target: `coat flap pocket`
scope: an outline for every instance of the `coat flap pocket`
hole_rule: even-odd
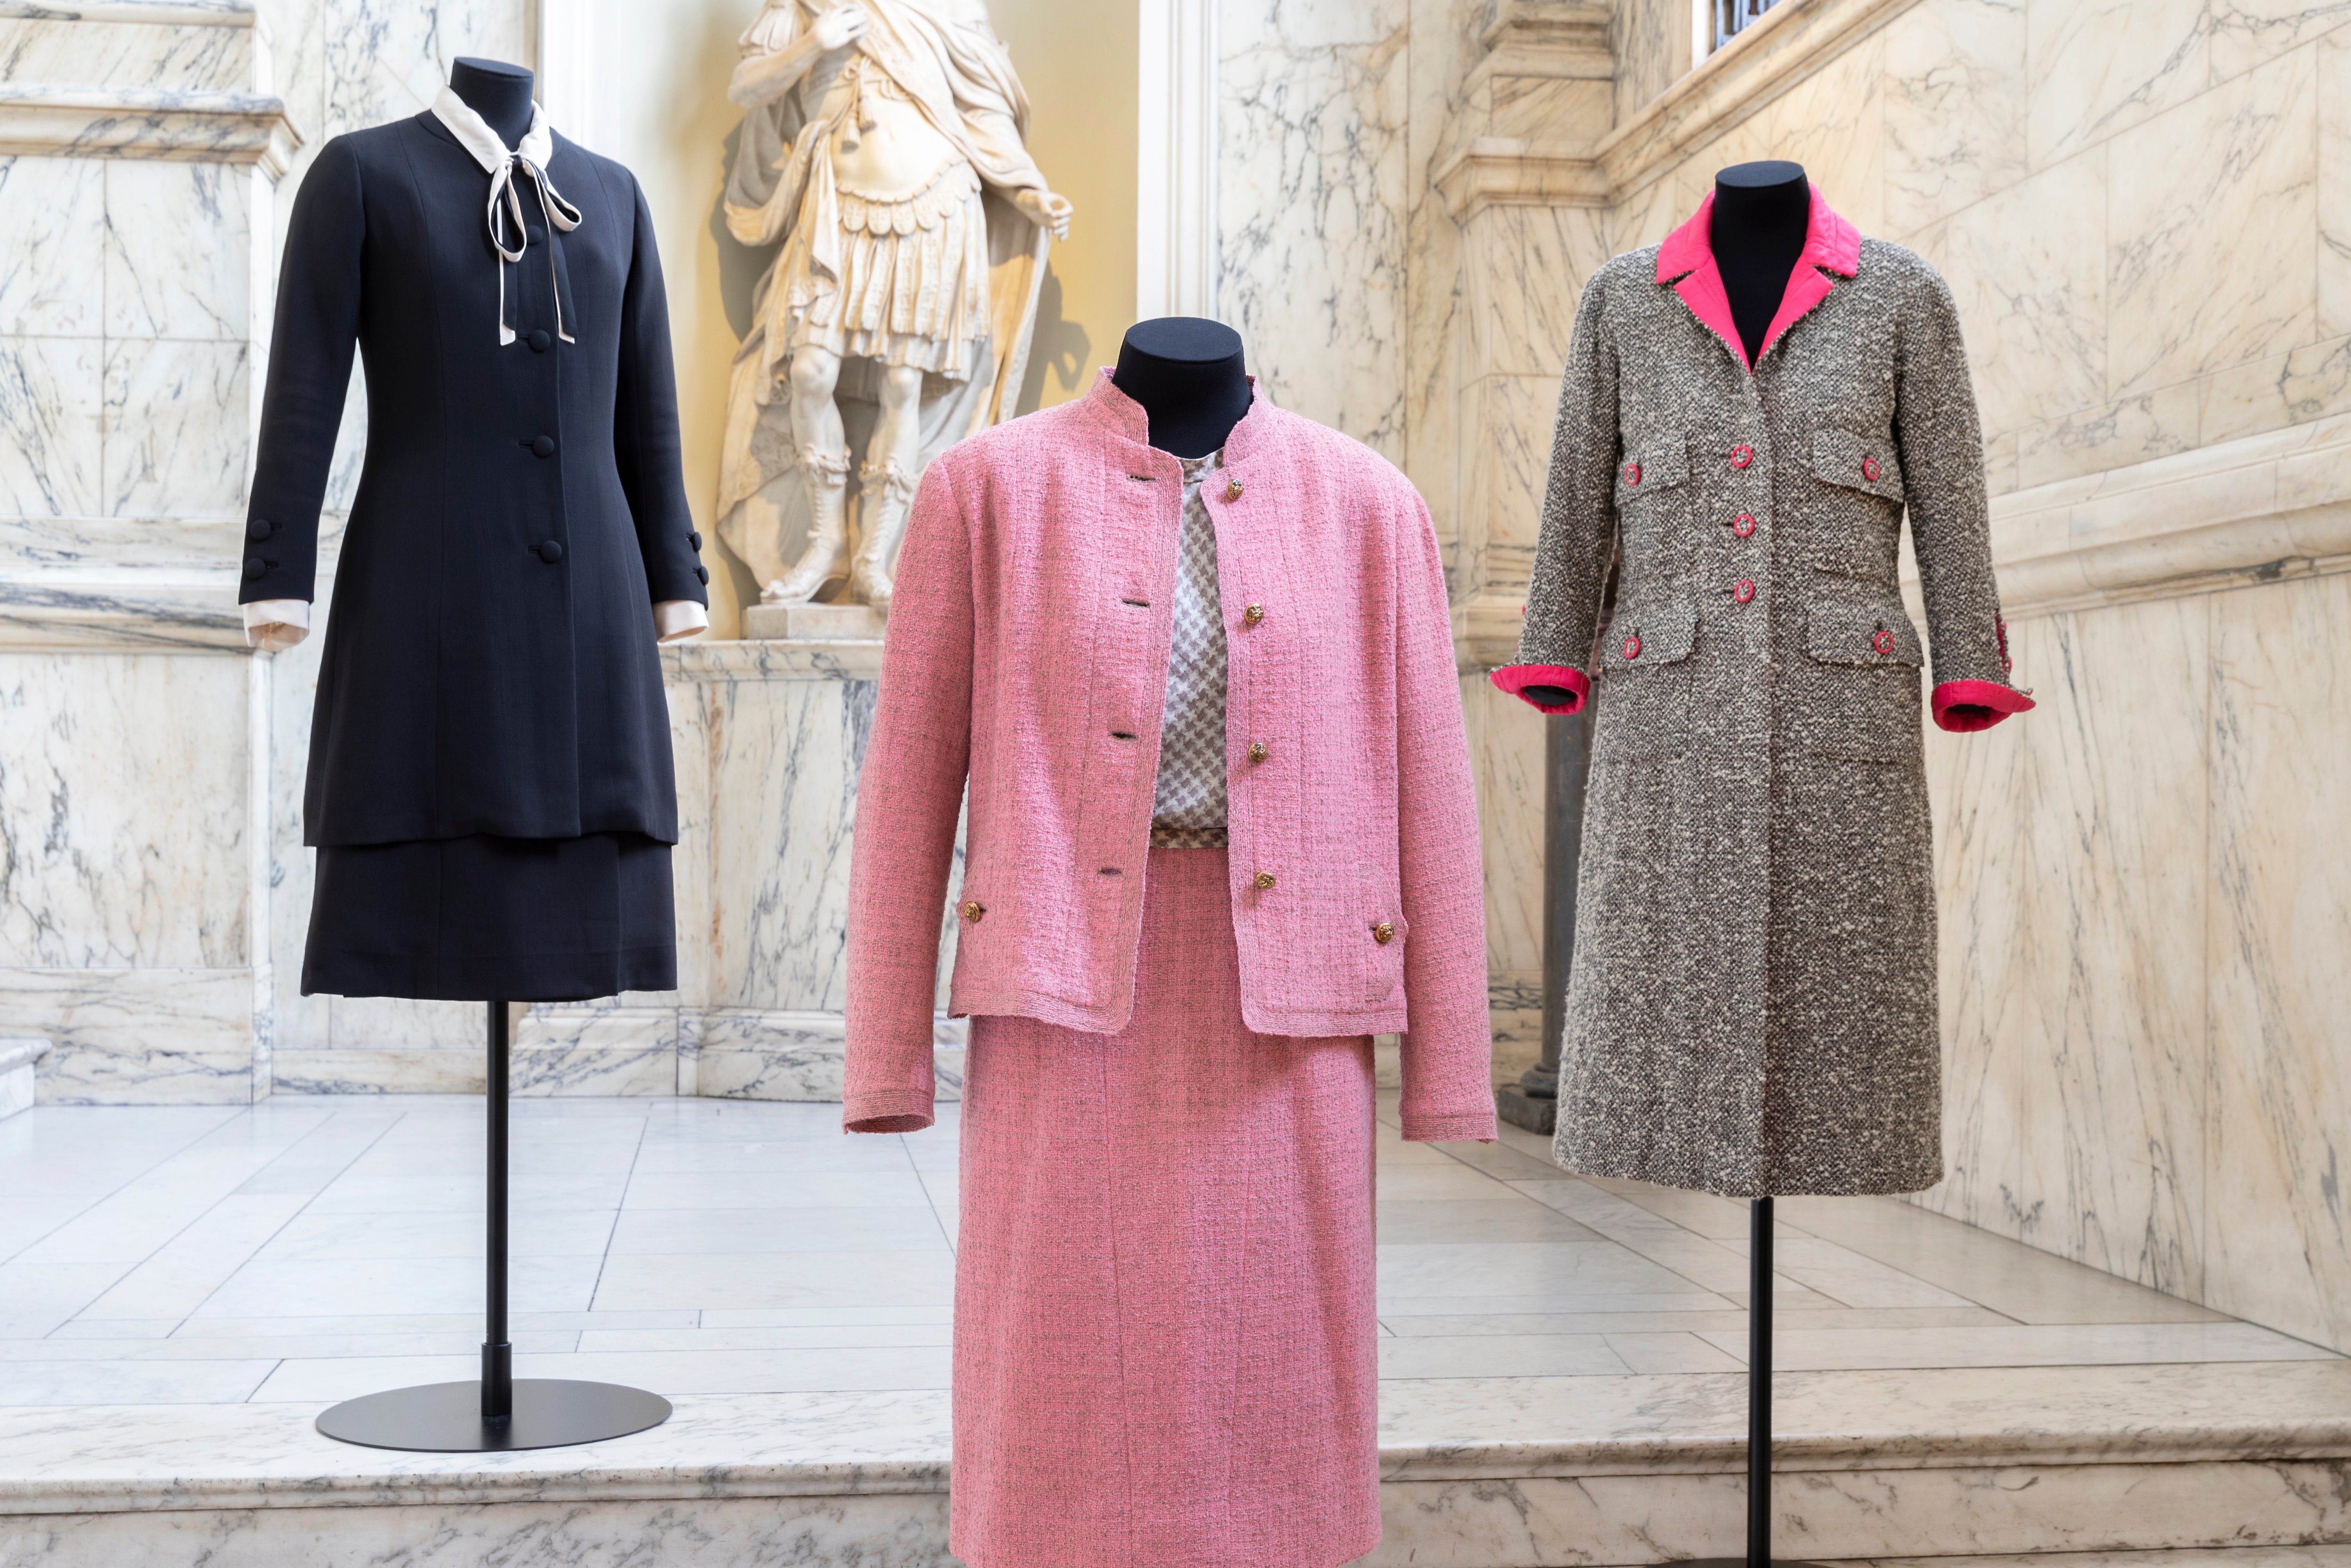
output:
[[[1923,663],[1922,647],[1916,628],[1898,602],[1874,605],[1826,602],[1813,605],[1808,613],[1805,648],[1809,657],[1819,662],[1865,667],[1898,664],[1917,668]]]
[[[1816,476],[1827,483],[1861,491],[1897,503],[1903,502],[1905,494],[1894,445],[1889,438],[1866,438],[1841,429],[1824,429],[1814,432],[1813,464]]]
[[[1658,434],[1644,441],[1627,444],[1616,473],[1616,499],[1619,506],[1654,491],[1684,483],[1687,477],[1687,438],[1678,431]]]
[[[1685,660],[1693,651],[1698,618],[1696,608],[1687,603],[1670,603],[1632,612],[1619,611],[1603,642],[1601,662],[1603,669],[1614,673],[1628,673]]]

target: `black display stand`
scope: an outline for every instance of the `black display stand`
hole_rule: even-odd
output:
[[[1773,1199],[1766,1195],[1753,1199],[1750,1206],[1750,1255],[1747,1531],[1746,1555],[1742,1558],[1701,1559],[1684,1564],[1681,1568],[1816,1568],[1820,1565],[1773,1559],[1771,1552]]]
[[[578,1445],[624,1436],[661,1424],[673,1413],[669,1401],[648,1391],[586,1380],[514,1379],[507,1323],[509,1019],[507,1002],[487,1003],[486,1122],[487,1135],[486,1323],[480,1380],[418,1386],[360,1397],[329,1408],[315,1423],[320,1433],[341,1441],[390,1449],[455,1452],[518,1450]]]

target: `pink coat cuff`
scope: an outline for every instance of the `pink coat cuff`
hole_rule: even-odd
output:
[[[1494,1142],[1498,1137],[1495,1114],[1489,1109],[1482,1112],[1447,1114],[1416,1114],[1408,1110],[1402,1115],[1403,1136],[1409,1142]]]
[[[1512,665],[1495,670],[1489,678],[1497,689],[1523,700],[1545,713],[1569,715],[1581,711],[1589,697],[1590,681],[1583,673],[1572,668],[1545,665]],[[1564,705],[1545,702],[1527,694],[1527,687],[1563,688],[1571,693],[1570,701]]]
[[[852,1096],[844,1107],[844,1130],[852,1133],[904,1133],[923,1130],[934,1125],[935,1115],[932,1094],[921,1090],[874,1091]]]
[[[1931,703],[1934,721],[1939,728],[1951,732],[1972,732],[1991,728],[2011,714],[2031,711],[2036,705],[2030,697],[1999,682],[1968,680],[1940,683],[1933,690]]]

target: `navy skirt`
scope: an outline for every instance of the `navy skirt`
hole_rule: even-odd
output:
[[[676,989],[672,846],[634,833],[600,833],[569,839],[525,839],[486,836],[318,849],[312,911],[302,972],[301,992],[465,1001],[553,1002]]]

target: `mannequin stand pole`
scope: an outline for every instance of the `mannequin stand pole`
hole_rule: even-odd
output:
[[[1746,1504],[1746,1555],[1742,1558],[1701,1559],[1686,1564],[1682,1568],[1816,1568],[1811,1564],[1776,1561],[1771,1557],[1771,1378],[1772,1373],[1773,1199],[1764,1195],[1750,1203],[1750,1258],[1748,1455],[1748,1482]]]
[[[419,1386],[365,1396],[335,1406],[317,1418],[317,1428],[327,1437],[363,1446],[414,1451],[504,1451],[569,1446],[625,1436],[662,1423],[673,1413],[669,1401],[643,1390],[598,1382],[513,1378],[508,1320],[510,1024],[507,1002],[487,1002],[486,1113],[486,1325],[479,1381]]]

